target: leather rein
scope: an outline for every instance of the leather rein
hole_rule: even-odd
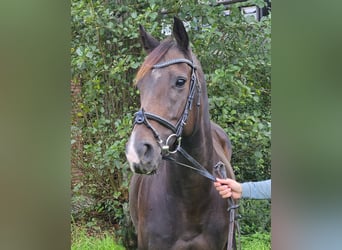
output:
[[[215,182],[216,178],[203,166],[195,159],[184,150],[181,146],[182,133],[185,125],[186,125],[189,114],[192,108],[192,105],[196,90],[196,88],[199,96],[202,91],[196,76],[196,67],[193,62],[187,59],[180,58],[153,65],[153,69],[163,68],[175,64],[185,63],[191,67],[190,89],[185,108],[180,118],[175,126],[163,118],[159,116],[145,111],[143,108],[136,112],[134,118],[134,125],[139,125],[144,124],[149,129],[150,129],[161,149],[162,158],[165,160],[171,161],[181,166],[189,168],[212,181]],[[231,196],[228,200],[228,211],[230,215],[227,250],[233,250],[233,238],[235,219],[235,209],[240,206],[235,204],[235,203]],[[174,132],[164,142],[154,127],[150,124],[149,120],[153,120]],[[227,178],[224,164],[220,160],[214,167],[215,174],[221,178]],[[179,153],[193,165],[191,166],[177,161],[172,155],[178,152]],[[173,144],[177,141],[177,145],[174,150],[170,150],[169,142]],[[195,106],[200,107],[200,97]]]

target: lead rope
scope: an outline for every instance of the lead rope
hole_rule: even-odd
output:
[[[228,207],[229,217],[230,219],[229,224],[228,239],[227,250],[229,250],[233,249],[233,242],[234,226],[235,226],[238,232],[239,245],[239,249],[241,250],[241,240],[240,229],[239,224],[235,217],[236,216],[235,211],[239,206],[239,205],[235,203],[232,197],[227,198]],[[225,165],[220,161],[214,166],[214,171],[217,177],[224,179],[228,178],[226,171]]]

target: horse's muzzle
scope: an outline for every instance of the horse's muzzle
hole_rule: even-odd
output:
[[[150,175],[155,173],[160,163],[161,159],[161,150],[157,144],[153,145],[154,141],[150,143],[145,140],[136,139],[134,135],[133,138],[131,137],[126,147],[126,157],[129,163],[131,169],[134,173]]]
[[[152,175],[156,173],[156,170],[155,169],[151,170],[148,170],[143,168],[138,164],[133,163],[131,168],[134,173],[139,174]]]

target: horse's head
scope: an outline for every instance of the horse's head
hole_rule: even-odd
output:
[[[169,38],[160,42],[147,33],[141,25],[140,28],[140,34],[143,46],[148,54],[136,77],[136,84],[140,92],[140,97],[141,105],[140,110],[136,113],[134,127],[126,148],[126,156],[133,172],[144,174],[150,174],[155,172],[160,164],[163,156],[169,153],[176,148],[182,135],[188,136],[194,132],[196,125],[195,125],[199,115],[195,104],[199,105],[201,88],[199,81],[203,79],[203,72],[201,71],[199,63],[192,53],[189,47],[189,41],[187,33],[181,20],[174,18],[173,35],[175,39]],[[200,72],[200,79],[197,78]]]

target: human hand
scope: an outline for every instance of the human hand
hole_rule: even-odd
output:
[[[234,199],[240,199],[242,195],[242,187],[240,183],[232,179],[226,178],[228,179],[222,179],[216,178],[216,182],[214,182],[214,185],[216,189],[222,197],[223,198],[227,198],[231,197]]]

